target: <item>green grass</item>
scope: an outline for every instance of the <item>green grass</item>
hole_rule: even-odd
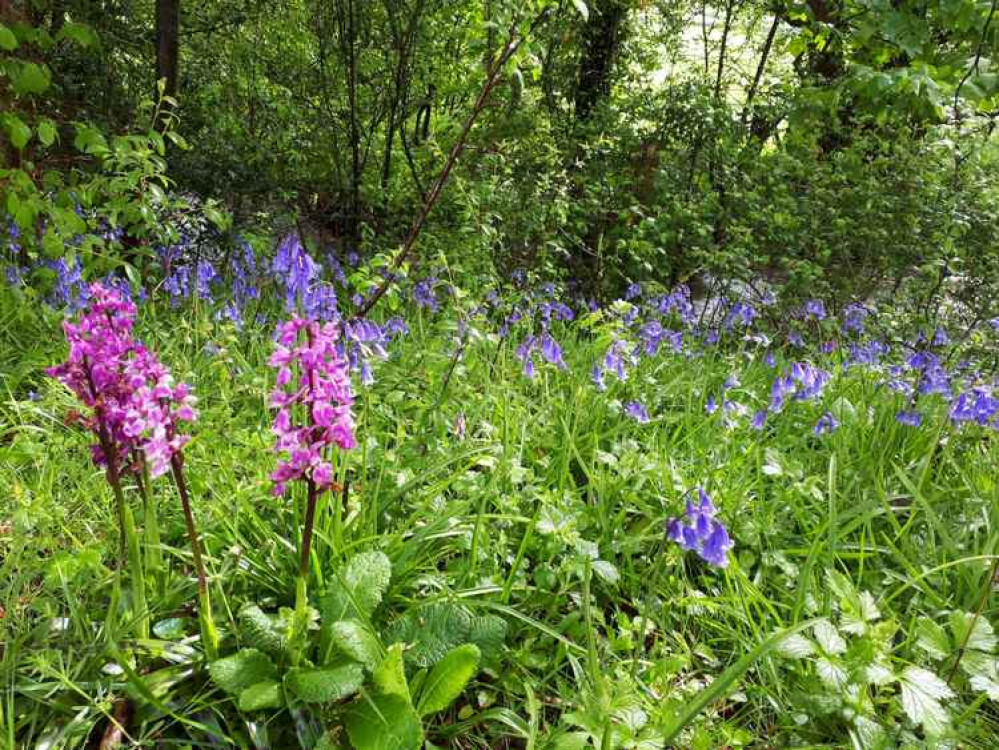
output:
[[[509,624],[504,647],[451,709],[430,719],[427,736],[439,747],[661,747],[667,736],[679,747],[856,747],[844,715],[817,705],[814,667],[777,654],[774,633],[842,613],[831,572],[874,596],[884,620],[898,625],[889,641],[893,668],[926,663],[916,644],[918,619],[960,609],[996,621],[997,605],[987,594],[999,544],[996,440],[977,428],[953,432],[942,407],[918,430],[894,422],[900,402],[860,369],[837,376],[818,404],[794,404],[759,432],[705,414],[704,401],[735,370],[741,375],[738,397],[752,409],[764,405],[773,371],[741,352],[712,352],[694,360],[665,353],[599,394],[588,381],[589,366],[602,350],[587,339],[565,340],[568,372],[543,367],[534,382],[523,379],[510,342],[474,341],[454,368],[444,320],[422,319],[357,397],[359,447],[338,466],[347,493],[323,498],[314,542],[313,585],[318,591],[353,553],[378,548],[392,560],[392,579],[384,605],[386,622],[439,601],[460,601],[475,613],[500,615]],[[155,488],[164,557],[171,571],[146,592],[155,634],[146,642],[133,639],[128,587],[116,584],[116,525],[110,489],[87,455],[88,435],[62,421],[74,405],[70,395],[38,370],[64,356],[54,319],[8,318],[3,342],[0,419],[0,634],[0,747],[82,747],[97,741],[124,696],[135,706],[129,736],[146,746],[289,746],[311,724],[335,726],[337,710],[240,716],[231,700],[208,680],[197,656],[194,579],[176,492],[162,479]],[[201,414],[185,456],[225,653],[240,641],[236,612],[249,601],[271,612],[294,601],[301,498],[274,499],[267,478],[274,465],[266,397],[271,383],[268,330],[234,331],[199,313],[147,310],[138,332],[199,396]],[[700,484],[708,488],[737,543],[728,569],[712,570],[664,539],[665,521],[682,512],[683,493]],[[994,747],[999,725],[996,703],[980,700],[959,675],[948,708],[954,718],[952,736],[965,747]],[[899,709],[893,693],[871,690],[870,698],[898,746],[929,743]],[[644,401],[654,420],[642,426],[622,416],[621,404],[636,396]],[[830,436],[814,437],[811,426],[827,407],[843,422]],[[467,438],[459,441],[452,428],[460,412],[467,418]]]

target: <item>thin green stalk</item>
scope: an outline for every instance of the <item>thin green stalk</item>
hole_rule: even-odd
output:
[[[209,660],[216,658],[218,652],[219,636],[214,624],[207,577],[202,556],[201,547],[192,510],[183,470],[183,454],[175,453],[171,459],[172,474],[180,497],[188,536],[192,549],[192,554],[197,580],[198,607],[199,621],[204,652]]]

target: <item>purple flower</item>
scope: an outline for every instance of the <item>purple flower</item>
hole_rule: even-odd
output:
[[[338,325],[330,323],[324,324],[296,317],[279,326],[276,347],[268,363],[277,370],[275,389],[271,395],[270,405],[277,409],[273,430],[277,438],[274,450],[283,455],[271,477],[275,483],[274,495],[284,495],[288,481],[307,480],[324,490],[332,486],[332,467],[328,460],[328,451],[334,446],[346,451],[356,446],[352,410],[353,398],[347,362],[341,357],[336,344],[339,334]],[[294,423],[296,411],[301,423]]]
[[[713,414],[717,411],[718,407],[715,398],[713,394],[709,394],[705,406],[705,410],[709,415]]]
[[[604,370],[598,363],[593,365],[591,372],[591,379],[598,391],[602,392],[606,390],[606,384],[604,380]]]
[[[814,435],[821,435],[831,433],[840,426],[838,421],[831,413],[827,411],[819,418],[813,429]]]
[[[919,411],[913,409],[909,410],[903,410],[898,412],[895,417],[897,422],[906,426],[919,427],[922,421],[922,416]]]
[[[764,429],[767,415],[767,411],[765,410],[759,410],[755,412],[751,422],[751,427],[754,429],[759,431]]]
[[[297,234],[292,233],[286,236],[279,245],[271,266],[272,273],[285,287],[285,306],[288,311],[294,310],[299,301],[303,299],[312,283],[319,277],[320,267],[304,249]]]
[[[624,296],[624,300],[631,300],[641,296],[642,294],[642,286],[638,283],[630,283],[626,289]]]
[[[437,277],[430,277],[417,282],[414,286],[413,293],[414,299],[419,307],[428,309],[432,312],[437,312],[439,309],[439,304],[436,295],[435,287],[439,280]]]
[[[708,495],[702,489],[697,488],[699,503],[696,505],[688,498],[684,519],[670,519],[667,523],[667,538],[677,543],[685,550],[697,552],[701,558],[712,565],[723,568],[728,565],[728,551],[734,546],[723,524],[715,518],[716,510]]]
[[[824,304],[820,299],[808,299],[804,304],[802,310],[802,315],[806,320],[810,319],[814,319],[818,321],[823,321],[826,317],[826,312]]]
[[[625,413],[631,418],[640,424],[644,424],[650,422],[650,417],[646,408],[640,401],[631,401],[626,404],[624,408]]]

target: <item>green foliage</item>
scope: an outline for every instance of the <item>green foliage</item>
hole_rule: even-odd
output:
[[[307,668],[292,668],[286,675],[285,682],[290,692],[300,700],[309,703],[326,703],[340,701],[358,691],[363,683],[364,672],[360,664],[347,664],[337,667]]]
[[[462,693],[468,683],[478,670],[481,653],[475,644],[465,644],[450,651],[436,664],[422,683],[416,701],[416,710],[422,716],[444,710]]]

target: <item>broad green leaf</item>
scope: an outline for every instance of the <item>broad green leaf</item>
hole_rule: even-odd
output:
[[[317,668],[298,668],[290,670],[286,678],[286,687],[301,701],[309,703],[323,703],[339,701],[357,692],[363,683],[364,673],[362,666],[358,664],[347,664],[342,666]]]
[[[18,72],[13,75],[13,88],[19,94],[41,94],[49,87],[51,80],[51,75],[46,66],[31,62],[23,64]]]
[[[461,693],[477,671],[481,655],[478,647],[473,644],[465,644],[451,651],[434,666],[423,685],[416,703],[417,712],[423,716],[443,710],[449,706]]]
[[[352,558],[345,567],[331,576],[328,590],[320,603],[323,621],[332,622],[352,618],[365,619],[369,617],[381,601],[391,579],[391,564],[387,556],[379,550],[360,554]]]
[[[54,143],[58,136],[58,132],[53,122],[46,119],[38,123],[36,130],[39,141],[45,146],[49,146]]]
[[[7,132],[12,145],[19,150],[23,150],[31,138],[31,129],[17,116],[11,113],[6,113],[3,118],[4,127]]]
[[[247,604],[239,611],[239,618],[241,634],[246,642],[252,643],[267,653],[276,654],[281,652],[285,648],[287,641],[286,631],[282,622],[263,612],[257,605]]]
[[[9,51],[15,50],[18,46],[18,42],[14,34],[9,28],[2,24],[0,24],[0,50]]]
[[[618,583],[620,579],[620,575],[617,569],[611,562],[599,559],[592,561],[591,566],[594,572],[605,582],[612,585]]]
[[[360,663],[370,670],[374,669],[381,659],[381,648],[377,639],[364,624],[356,620],[343,620],[332,624],[330,628],[334,646],[343,654]]]
[[[212,662],[209,666],[209,673],[214,683],[228,694],[236,696],[250,686],[277,678],[277,668],[270,658],[260,651],[252,648],[241,650],[231,656]]]
[[[419,717],[409,702],[395,694],[372,695],[365,695],[353,706],[347,715],[346,728],[350,741],[356,750],[418,750],[424,737]]]
[[[68,22],[62,27],[57,35],[57,40],[69,39],[75,42],[85,49],[95,44],[99,40],[96,34],[90,27],[80,23]]]
[[[240,710],[245,712],[259,710],[267,708],[281,708],[284,704],[283,693],[280,683],[273,681],[266,681],[250,686],[241,692],[238,699],[238,706]]]
[[[411,702],[408,684],[405,675],[403,657],[403,645],[398,643],[389,647],[387,655],[373,671],[372,680],[375,687],[381,694],[395,695],[405,699],[407,703]]]
[[[442,658],[455,647],[468,642],[472,619],[467,610],[459,605],[448,602],[440,602],[409,611],[389,626],[385,638],[388,643],[401,642],[411,645],[404,653],[407,661],[419,667],[430,667]]]
[[[948,713],[939,701],[955,696],[953,692],[942,679],[928,670],[910,665],[903,671],[899,679],[903,709],[912,722],[922,726],[929,735],[937,735],[943,732],[948,722]]]

